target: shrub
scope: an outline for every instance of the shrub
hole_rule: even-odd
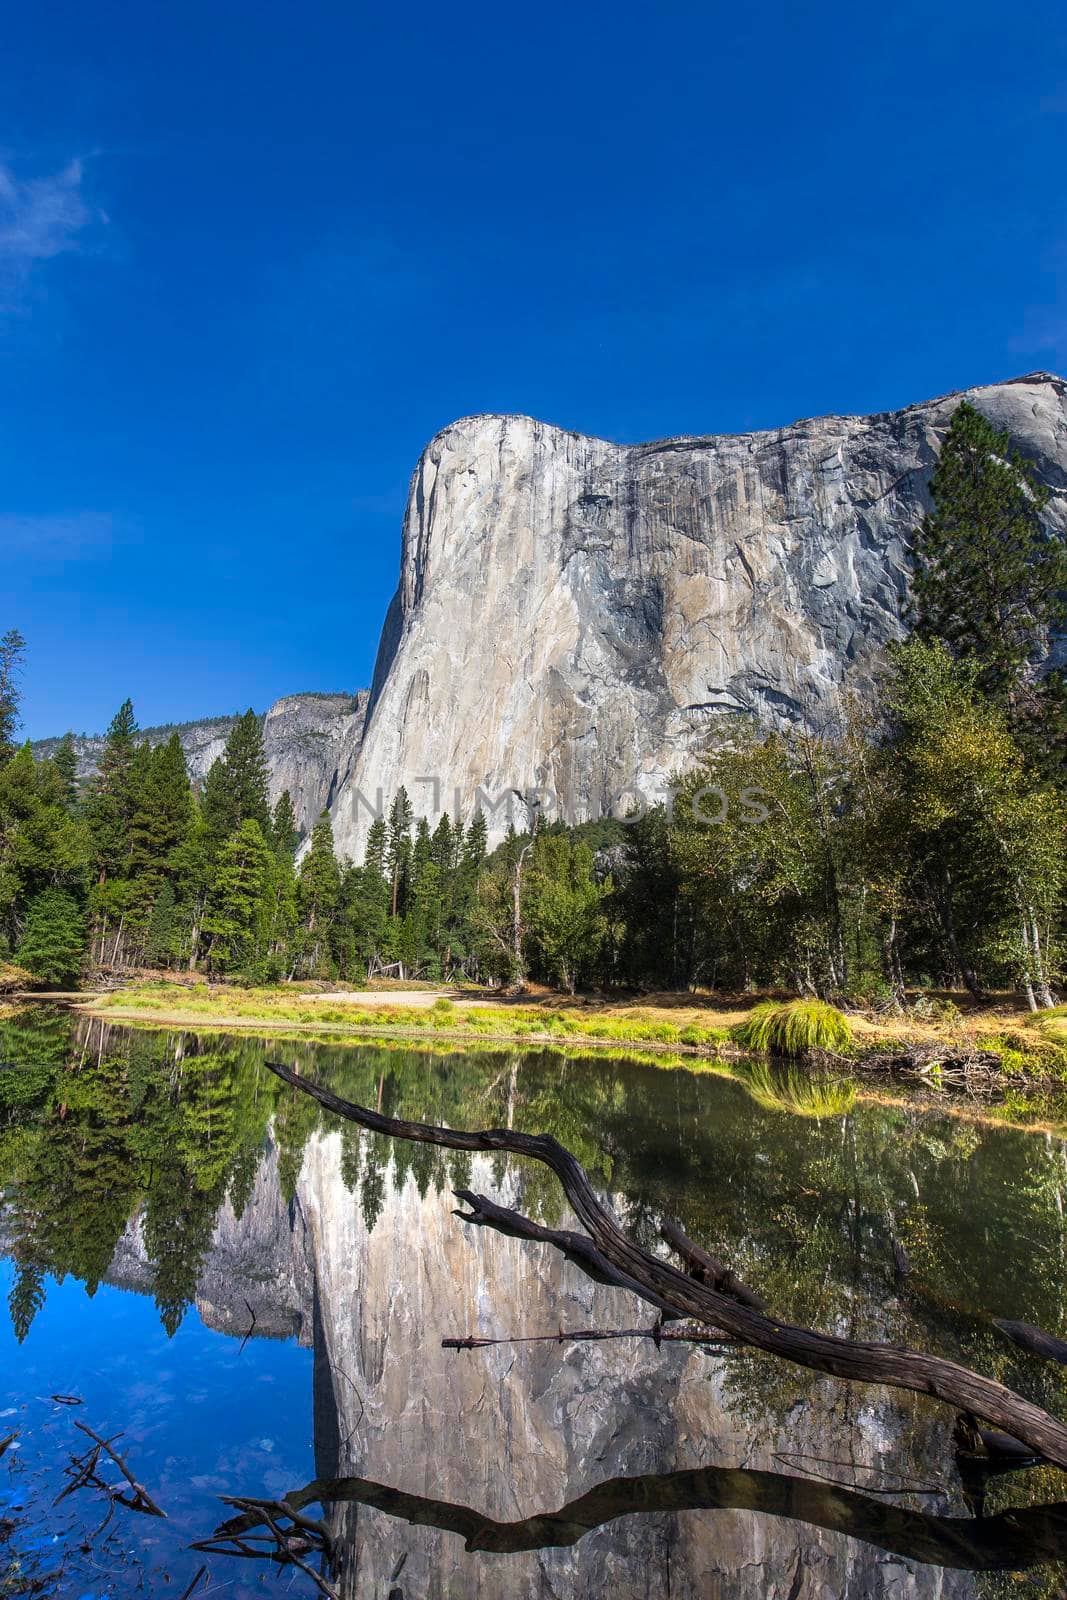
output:
[[[742,1047],[757,1052],[796,1057],[815,1050],[844,1051],[851,1045],[853,1029],[844,1015],[828,1003],[815,999],[797,999],[786,1003],[766,1001],[755,1006],[746,1019],[734,1029],[734,1038]]]

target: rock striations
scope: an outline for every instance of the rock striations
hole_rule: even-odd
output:
[[[862,689],[881,646],[901,633],[910,532],[926,508],[927,482],[958,394],[870,418],[828,416],[765,433],[680,438],[626,447],[564,431],[521,416],[477,416],[458,421],[430,441],[415,471],[405,518],[400,582],[383,630],[362,746],[332,809],[339,848],[358,857],[379,791],[386,802],[404,783],[418,812],[430,815],[443,806],[469,815],[480,787],[494,838],[507,822],[505,795],[541,789],[541,805],[588,819],[638,792],[651,797],[712,735],[738,717],[776,723],[830,718],[846,680]],[[968,391],[967,398],[1012,436],[1054,491],[1048,514],[1059,526],[1067,522],[1067,385],[1048,374]],[[515,803],[513,818],[522,827],[527,809]]]

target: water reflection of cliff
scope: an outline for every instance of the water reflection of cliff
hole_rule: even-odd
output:
[[[59,1024],[0,1039],[4,1059],[27,1062],[0,1105],[0,1178],[10,1189],[5,1246],[19,1264],[11,1314],[31,1319],[46,1271],[117,1280],[153,1293],[169,1327],[195,1297],[205,1321],[234,1333],[293,1333],[315,1345],[318,1470],[329,1477],[351,1473],[510,1521],[565,1504],[606,1478],[711,1464],[809,1472],[880,1490],[949,1482],[948,1493],[909,1502],[929,1511],[964,1508],[952,1487],[946,1413],[915,1401],[835,1384],[763,1359],[633,1343],[499,1347],[459,1355],[440,1350],[442,1336],[648,1324],[649,1310],[621,1292],[597,1288],[550,1250],[459,1224],[448,1189],[465,1184],[556,1221],[559,1196],[541,1171],[399,1145],[329,1126],[312,1102],[285,1093],[260,1067],[262,1044],[82,1029],[73,1037]],[[818,1125],[760,1110],[737,1084],[623,1063],[498,1054],[441,1058],[380,1051],[293,1050],[344,1095],[398,1114],[471,1126],[503,1123],[553,1132],[578,1153],[646,1240],[663,1212],[727,1255],[782,1315],[860,1333],[883,1332],[961,1354],[1058,1406],[1048,1374],[1026,1367],[976,1314],[987,1309],[1058,1326],[1064,1156],[1058,1142],[897,1109],[865,1108]],[[345,1596],[475,1596],[832,1595],[987,1593],[989,1581],[921,1566],[809,1526],[739,1511],[655,1515],[607,1523],[572,1547],[504,1555],[468,1554],[458,1536],[351,1504],[334,1512],[346,1548]],[[904,1237],[916,1268],[906,1287],[894,1281],[889,1231]]]

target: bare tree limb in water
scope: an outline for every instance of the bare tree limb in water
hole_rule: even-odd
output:
[[[236,1506],[242,1514],[221,1524],[210,1538],[196,1542],[190,1547],[198,1551],[271,1561],[275,1565],[293,1565],[303,1572],[327,1600],[338,1600],[336,1589],[303,1558],[308,1554],[318,1553],[327,1567],[334,1565],[333,1543],[325,1521],[303,1515],[302,1506],[313,1502],[305,1498],[301,1506],[287,1501],[223,1496],[224,1504]],[[267,1536],[256,1535],[254,1530],[264,1525],[270,1530]]]
[[[682,1327],[657,1322],[651,1328],[559,1330],[555,1333],[521,1336],[487,1337],[474,1336],[446,1337],[441,1340],[441,1348],[453,1350],[471,1350],[494,1346],[539,1343],[599,1342],[628,1339],[649,1339],[657,1345],[666,1342],[686,1342],[719,1348],[735,1347],[737,1341],[705,1326],[687,1324]]]
[[[851,1381],[874,1382],[931,1396],[1002,1428],[1056,1465],[1067,1469],[1067,1426],[1008,1387],[945,1358],[879,1342],[855,1341],[786,1324],[693,1278],[634,1244],[595,1192],[579,1161],[550,1135],[531,1135],[504,1128],[470,1132],[393,1118],[352,1103],[279,1063],[266,1063],[278,1076],[334,1113],[372,1131],[418,1143],[474,1152],[503,1151],[538,1160],[554,1171],[591,1244],[612,1271],[625,1277],[644,1298],[661,1307],[665,1301],[678,1317],[690,1317],[731,1333],[741,1342],[810,1369]],[[481,1197],[473,1197],[476,1208],[467,1220],[497,1226],[492,1215],[504,1210]],[[531,1239],[536,1225],[514,1212],[507,1212],[511,1230]]]
[[[556,1510],[511,1522],[498,1522],[472,1507],[412,1494],[364,1478],[318,1479],[275,1502],[226,1500],[247,1507],[246,1514],[221,1525],[214,1537],[193,1547],[223,1553],[223,1541],[246,1542],[256,1528],[296,1517],[306,1505],[363,1504],[416,1525],[436,1528],[462,1536],[469,1551],[503,1554],[574,1545],[591,1530],[622,1516],[693,1510],[744,1510],[792,1520],[857,1539],[904,1559],[967,1571],[1011,1570],[1062,1559],[1067,1555],[1067,1503],[1015,1509],[987,1518],[947,1517],[892,1505],[853,1488],[814,1479],[751,1469],[709,1467],[664,1474],[610,1479]]]
[[[65,1470],[70,1481],[53,1502],[56,1506],[67,1496],[85,1487],[92,1487],[106,1494],[110,1501],[108,1513],[96,1533],[102,1532],[110,1521],[116,1503],[135,1511],[165,1519],[166,1514],[133,1475],[123,1458],[113,1449],[111,1440],[105,1439],[81,1421],[75,1421],[75,1426],[94,1443],[82,1456],[72,1455],[70,1467]],[[98,1470],[101,1454],[105,1454],[116,1466],[131,1488],[132,1494],[127,1494],[101,1477]]]

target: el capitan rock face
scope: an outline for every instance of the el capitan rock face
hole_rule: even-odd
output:
[[[486,811],[491,843],[530,817],[525,796],[541,790],[544,816],[580,821],[664,792],[668,778],[740,719],[776,725],[832,719],[846,683],[862,691],[884,646],[903,632],[911,531],[928,507],[928,481],[953,410],[964,396],[1012,438],[1051,489],[1049,523],[1067,527],[1067,383],[1040,373],[868,417],[822,417],[769,432],[671,439],[625,447],[518,416],[474,415],[446,428],[427,445],[413,475],[404,525],[399,587],[386,617],[370,692],[292,695],[274,703],[263,720],[272,801],[288,787],[304,835],[328,806],[339,853],[359,860],[374,807],[385,809],[403,784],[418,814],[470,816],[479,802]],[[203,781],[235,721],[225,716],[177,726],[193,779]],[[100,735],[76,738],[82,774],[94,770],[103,741]],[[176,730],[145,729],[152,743]],[[35,749],[48,756],[58,741],[44,740]]]
[[[661,795],[667,778],[735,717],[780,723],[829,718],[845,681],[862,688],[883,645],[901,634],[911,530],[927,508],[926,485],[959,394],[868,418],[827,416],[766,433],[681,438],[625,447],[561,430],[522,416],[474,416],[455,423],[430,441],[414,473],[405,520],[400,582],[383,631],[362,745],[332,808],[338,848],[358,858],[379,789],[385,804],[404,783],[418,813],[446,808],[469,816],[480,785],[493,800],[509,791],[548,789],[577,821],[606,811],[625,794]],[[967,398],[1015,440],[1053,490],[1048,515],[1059,526],[1067,522],[1067,387],[1059,378],[1036,375],[967,392]],[[501,836],[507,820],[502,803],[489,817],[491,837]],[[520,802],[512,813],[520,828],[528,815]]]

